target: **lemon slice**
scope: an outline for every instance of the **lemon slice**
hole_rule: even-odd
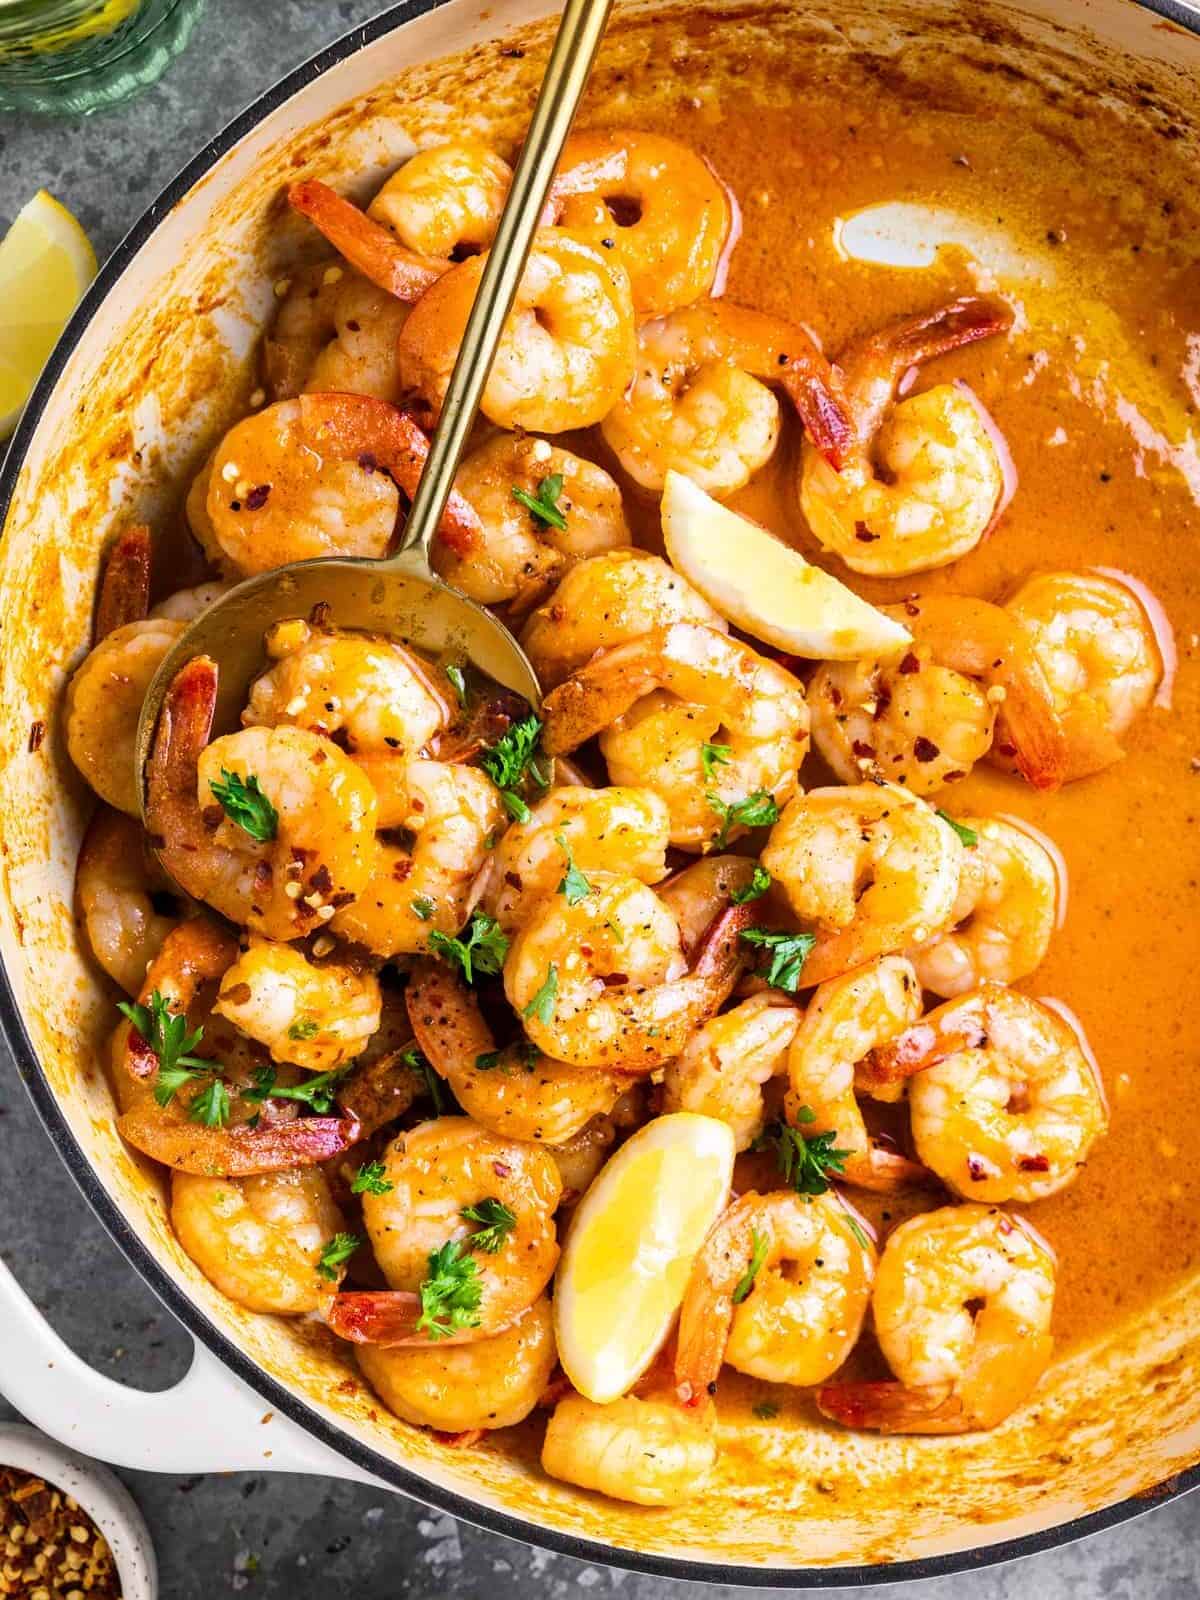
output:
[[[673,565],[723,616],[750,635],[794,655],[823,660],[850,660],[896,653],[912,642],[909,633],[827,572],[812,565],[768,531],[717,502],[683,474],[668,471],[662,501],[662,522],[667,553]]]
[[[9,434],[52,348],[96,272],[97,264],[93,248],[75,217],[43,189],[20,211],[0,245],[0,441]]]
[[[734,1134],[726,1124],[700,1114],[676,1113],[651,1120],[617,1151],[586,1192],[573,1220],[557,1274],[554,1301],[556,1334],[561,1364],[576,1390],[595,1403],[607,1403],[624,1394],[649,1367],[668,1336],[685,1291],[693,1259],[706,1234],[727,1203],[735,1152]]]

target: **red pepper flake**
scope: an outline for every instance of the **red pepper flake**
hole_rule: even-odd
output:
[[[852,752],[857,757],[865,759],[874,759],[876,755],[874,747],[865,741],[856,739],[852,743]]]
[[[899,673],[907,675],[920,672],[920,662],[916,654],[910,651],[904,657],[899,664]]]
[[[1044,1172],[1049,1171],[1050,1165],[1048,1157],[1044,1154],[1019,1157],[1016,1164],[1019,1170],[1025,1172]]]
[[[247,509],[254,511],[261,509],[267,503],[271,490],[271,484],[262,484],[252,488],[246,498],[245,503]]]
[[[333,887],[333,880],[326,864],[321,864],[313,873],[310,879],[310,887],[323,896],[329,894]]]
[[[29,731],[27,748],[30,753],[36,753],[40,748],[44,740],[46,732],[46,725],[44,721],[39,719],[31,723]]]
[[[371,452],[361,452],[357,458],[357,463],[360,468],[367,473],[373,473],[378,470],[379,464],[377,459]]]
[[[500,1178],[508,1178],[511,1174],[511,1167],[506,1163],[499,1161],[492,1161],[493,1172]]]
[[[331,616],[331,605],[327,602],[322,601],[316,603],[312,608],[309,615],[309,624],[315,628],[322,628],[326,626]]]
[[[628,975],[621,973],[614,972],[603,977],[602,981],[605,987],[613,987],[626,985],[629,981]]]
[[[970,1153],[967,1158],[967,1168],[970,1179],[975,1182],[985,1181],[989,1174],[987,1163],[979,1156]]]
[[[940,754],[939,747],[922,734],[915,739],[913,748],[915,757],[918,762],[926,763],[935,760]]]
[[[997,753],[1006,758],[1012,759],[1016,756],[1016,747],[1010,743],[1005,742],[1003,743],[997,743],[994,747]]]
[[[878,541],[880,536],[870,531],[865,522],[858,520],[855,526],[855,538],[860,542],[869,543]]]

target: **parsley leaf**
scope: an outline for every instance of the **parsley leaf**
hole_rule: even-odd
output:
[[[220,781],[210,780],[210,789],[227,816],[252,838],[259,842],[268,842],[276,837],[278,825],[278,814],[274,806],[263,793],[256,776],[249,774],[244,779],[237,773],[222,768]]]
[[[539,745],[543,724],[533,713],[525,718],[513,723],[496,743],[479,754],[479,763],[501,791],[501,799],[517,821],[527,820],[521,809],[525,804],[516,791],[527,778],[542,790],[549,786],[549,776],[539,764]]]
[[[224,1081],[219,1077],[213,1075],[201,1090],[193,1098],[188,1107],[189,1118],[210,1128],[224,1127],[228,1121],[230,1108],[230,1096]]]
[[[829,1174],[842,1174],[849,1151],[835,1148],[836,1132],[832,1130],[807,1137],[797,1127],[781,1122],[770,1126],[752,1147],[757,1150],[774,1148],[780,1172],[786,1182],[799,1194],[813,1196],[825,1193],[829,1187]],[[796,1115],[801,1123],[812,1123],[816,1115],[807,1107],[802,1107]]]
[[[557,892],[565,896],[568,906],[576,906],[591,893],[591,885],[588,879],[576,865],[569,843],[561,832],[555,835],[555,841],[563,851],[566,863],[566,872],[558,885]]]
[[[385,1167],[382,1161],[371,1161],[361,1165],[351,1181],[351,1193],[356,1194],[368,1193],[380,1195],[390,1192],[395,1186],[385,1178]]]
[[[763,948],[770,952],[770,960],[764,973],[760,968],[760,974],[770,986],[778,988],[788,993],[795,993],[799,987],[803,966],[816,941],[816,936],[810,933],[773,932],[760,928],[749,928],[739,935],[743,941]]]
[[[516,1225],[517,1220],[513,1211],[499,1200],[487,1197],[476,1205],[464,1208],[459,1212],[464,1220],[480,1223],[480,1229],[470,1236],[467,1242],[469,1248],[491,1254],[497,1253]]]
[[[325,1245],[318,1261],[316,1270],[321,1277],[327,1281],[336,1281],[339,1267],[343,1266],[355,1252],[362,1242],[360,1236],[347,1232],[337,1232]]]
[[[769,1247],[769,1239],[767,1235],[754,1229],[751,1236],[752,1244],[751,1256],[746,1270],[734,1289],[731,1297],[734,1304],[740,1304],[748,1297],[752,1289],[757,1275],[765,1260]]]
[[[705,741],[701,747],[701,761],[705,777],[710,781],[713,779],[716,766],[729,764],[732,757],[732,746]]]
[[[979,836],[976,830],[960,823],[941,808],[936,808],[936,814],[951,827],[965,847],[974,848],[978,843]]]
[[[546,977],[531,1001],[524,1009],[522,1014],[527,1019],[535,1018],[545,1026],[550,1025],[554,1012],[554,1006],[558,991],[558,975],[556,966],[553,962],[549,965]]]
[[[772,1420],[779,1414],[779,1405],[771,1401],[761,1401],[752,1408],[754,1416],[762,1420]]]
[[[852,1215],[847,1214],[846,1221],[852,1233],[862,1248],[869,1251],[871,1247],[871,1242],[863,1229]]]
[[[759,863],[754,866],[751,882],[743,888],[731,892],[730,897],[731,903],[735,905],[747,904],[759,898],[768,891],[772,883],[770,875]]]
[[[721,819],[722,825],[714,843],[716,850],[723,849],[728,841],[729,833],[736,824],[750,828],[772,824],[779,819],[779,808],[769,792],[760,789],[739,801],[727,803],[713,792],[706,792],[705,798],[709,806]]]
[[[332,1111],[335,1101],[335,1088],[348,1071],[348,1066],[309,1076],[301,1083],[294,1085],[278,1085],[276,1067],[265,1066],[256,1070],[253,1087],[242,1090],[243,1098],[253,1102],[261,1102],[269,1098],[291,1100],[308,1105],[316,1114],[325,1115]]]
[[[465,709],[468,703],[468,692],[465,674],[461,665],[450,663],[443,668],[444,672],[453,687],[459,703],[460,708]]]
[[[529,511],[534,518],[555,529],[565,531],[568,525],[566,516],[557,503],[565,485],[563,475],[555,473],[543,478],[538,485],[536,497],[517,485],[512,486],[512,496]]]
[[[155,989],[147,1007],[138,1003],[118,1002],[118,1008],[158,1058],[159,1066],[155,1081],[154,1092],[157,1103],[165,1107],[185,1084],[195,1078],[218,1071],[217,1063],[191,1054],[203,1036],[203,1027],[188,1033],[186,1015],[170,1011],[162,994]]]
[[[429,921],[433,914],[435,909],[433,901],[426,896],[418,896],[409,903],[413,912],[421,921]]]
[[[496,975],[501,971],[509,946],[509,941],[495,920],[480,910],[476,910],[466,931],[466,938],[450,936],[436,930],[429,935],[428,948],[449,963],[458,962],[467,982],[473,983],[476,975]]]
[[[400,1058],[403,1064],[423,1078],[426,1091],[432,1101],[436,1116],[442,1116],[447,1109],[446,1098],[441,1080],[428,1059],[417,1046],[413,1045],[401,1052]]]
[[[501,801],[512,819],[519,823],[528,822],[532,814],[530,807],[520,795],[512,790],[503,790],[500,795]]]
[[[429,1254],[427,1275],[419,1289],[421,1314],[416,1324],[416,1332],[427,1332],[431,1340],[443,1338],[461,1329],[478,1327],[480,1319],[476,1316],[482,1297],[482,1286],[475,1261],[459,1241],[451,1240]]]
[[[294,1022],[288,1029],[288,1039],[295,1041],[305,1041],[313,1038],[319,1033],[319,1024],[311,1018],[302,1018]]]

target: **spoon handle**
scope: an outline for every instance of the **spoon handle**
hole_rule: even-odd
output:
[[[420,549],[426,555],[451,490],[454,476],[517,290],[562,149],[584,89],[613,0],[566,0],[559,28],[507,200],[481,278],[437,426],[406,523],[402,552]]]

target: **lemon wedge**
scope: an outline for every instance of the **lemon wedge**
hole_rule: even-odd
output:
[[[674,1113],[650,1121],[617,1151],[588,1189],[573,1219],[557,1274],[554,1301],[556,1335],[561,1363],[573,1386],[590,1401],[603,1404],[622,1396],[648,1368],[667,1338],[686,1289],[693,1258],[728,1199],[736,1145],[731,1129],[719,1120],[691,1113]]]
[[[46,191],[41,189],[20,211],[0,245],[0,440],[4,439],[12,429],[51,350],[98,268],[90,241],[73,215]]]
[[[822,569],[812,566],[798,553],[758,525],[716,501],[683,474],[668,471],[662,501],[662,521],[667,555],[674,566],[724,617],[746,633],[791,654],[821,660],[852,660],[895,653],[912,641],[907,631]]]

